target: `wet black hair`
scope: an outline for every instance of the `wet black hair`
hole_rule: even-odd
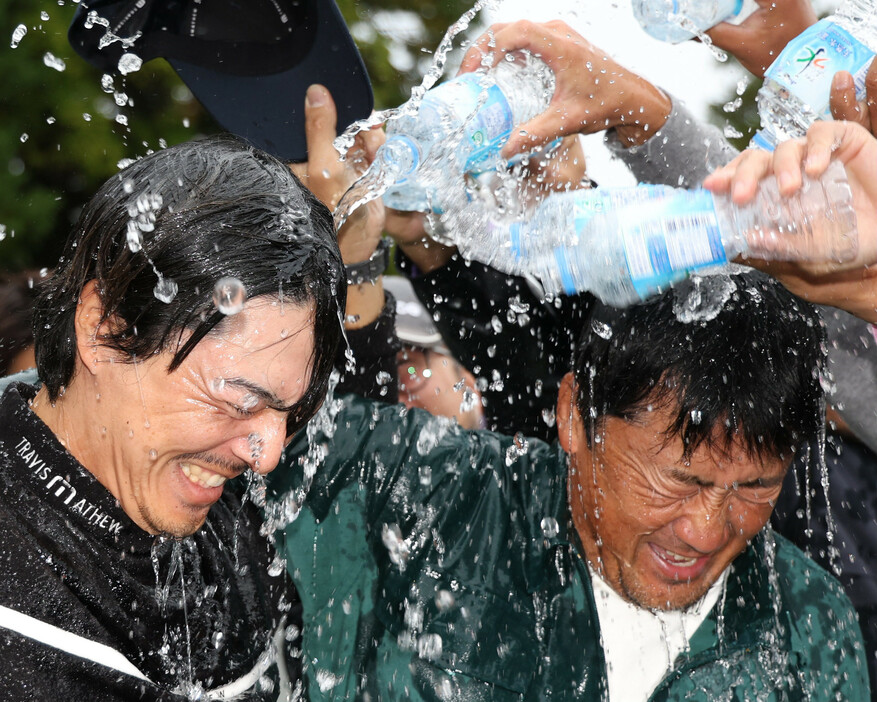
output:
[[[111,331],[100,342],[133,363],[162,351],[174,351],[167,372],[173,372],[207,334],[221,326],[226,318],[212,300],[215,283],[225,276],[239,279],[245,287],[248,298],[271,296],[295,304],[312,304],[315,344],[310,362],[311,376],[309,387],[289,415],[290,434],[317,410],[324,397],[340,337],[346,289],[342,279],[343,268],[330,213],[298,180],[283,162],[231,135],[220,135],[177,145],[139,159],[109,179],[88,202],[68,240],[54,276],[45,284],[34,307],[34,338],[38,372],[53,402],[74,377],[76,349],[74,319],[80,292],[89,281],[95,281],[103,307],[103,321],[110,321]],[[159,282],[176,284],[176,295],[167,303],[153,293]]]
[[[825,422],[821,378],[824,362],[824,328],[814,307],[795,297],[774,280],[753,271],[729,276],[736,289],[713,320],[681,321],[674,306],[692,291],[693,282],[621,311],[596,304],[580,338],[575,366],[578,406],[589,442],[605,417],[633,420],[649,407],[670,409],[673,418],[665,433],[666,439],[681,437],[686,459],[701,445],[723,453],[740,440],[752,457],[791,457],[795,447],[818,437]]]

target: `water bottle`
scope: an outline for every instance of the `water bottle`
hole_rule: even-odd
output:
[[[654,38],[665,42],[678,43],[689,40],[721,22],[728,22],[738,24],[747,18],[758,6],[754,0],[632,0],[633,13],[645,31]]]
[[[872,0],[845,0],[834,14],[816,23],[790,42],[766,71],[764,83],[757,96],[757,103],[762,127],[753,138],[751,146],[771,150],[781,141],[802,136],[816,119],[832,119],[829,102],[831,82],[835,73],[842,70],[848,71],[853,75],[858,100],[865,100],[865,77],[872,59],[877,51],[877,4]]]
[[[512,227],[495,225],[491,235],[509,240],[506,247],[485,246],[479,254],[470,247],[460,246],[468,257],[491,260],[511,273],[530,274],[540,279],[546,292],[570,294],[588,290],[610,305],[627,306],[661,291],[695,271],[725,265],[740,254],[762,259],[820,261],[848,261],[856,256],[858,241],[852,196],[842,164],[834,161],[819,180],[806,179],[801,190],[789,199],[780,196],[775,178],[764,179],[754,200],[743,207],[732,204],[729,195],[715,195],[703,189],[686,190],[660,186],[640,186],[606,193],[596,189],[553,194],[546,198],[529,221]],[[504,247],[507,252],[498,256],[496,252]]]
[[[390,172],[393,183],[384,194],[385,205],[398,210],[442,211],[442,202],[436,194],[445,190],[445,184],[457,191],[465,173],[474,175],[494,169],[500,162],[499,153],[514,127],[546,110],[554,92],[554,75],[541,60],[527,53],[508,56],[488,72],[463,74],[434,88],[426,93],[416,114],[403,117],[387,123],[387,141],[379,150],[374,166]]]

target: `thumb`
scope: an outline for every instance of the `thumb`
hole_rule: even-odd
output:
[[[323,85],[315,84],[309,87],[306,94],[305,107],[305,128],[308,153],[308,162],[320,161],[326,158],[338,159],[332,143],[336,136],[337,111],[330,93]]]
[[[502,149],[501,154],[503,158],[509,158],[520,153],[526,153],[534,151],[558,137],[577,132],[575,129],[570,129],[569,120],[565,120],[563,111],[549,108],[549,110],[514,128],[507,142]]]

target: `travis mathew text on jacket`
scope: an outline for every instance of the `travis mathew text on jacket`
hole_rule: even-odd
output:
[[[84,498],[76,499],[77,491],[68,479],[55,473],[50,465],[45,462],[27,439],[22,437],[16,445],[15,449],[17,455],[31,471],[32,478],[41,483],[44,490],[53,502],[59,502],[66,506],[70,511],[75,511],[85,518],[88,524],[107,531],[112,534],[119,534],[122,527],[121,523],[102,511],[95,505]]]

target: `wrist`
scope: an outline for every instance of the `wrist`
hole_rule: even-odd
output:
[[[348,286],[359,285],[367,283],[376,283],[389,266],[389,252],[392,240],[382,237],[374,249],[367,256],[363,253],[356,256],[343,256],[346,277]],[[348,262],[350,258],[359,259],[352,262]]]
[[[628,97],[614,125],[619,142],[626,148],[643,144],[664,126],[672,110],[672,101],[665,93],[655,86],[637,76],[638,88],[627,92]]]

